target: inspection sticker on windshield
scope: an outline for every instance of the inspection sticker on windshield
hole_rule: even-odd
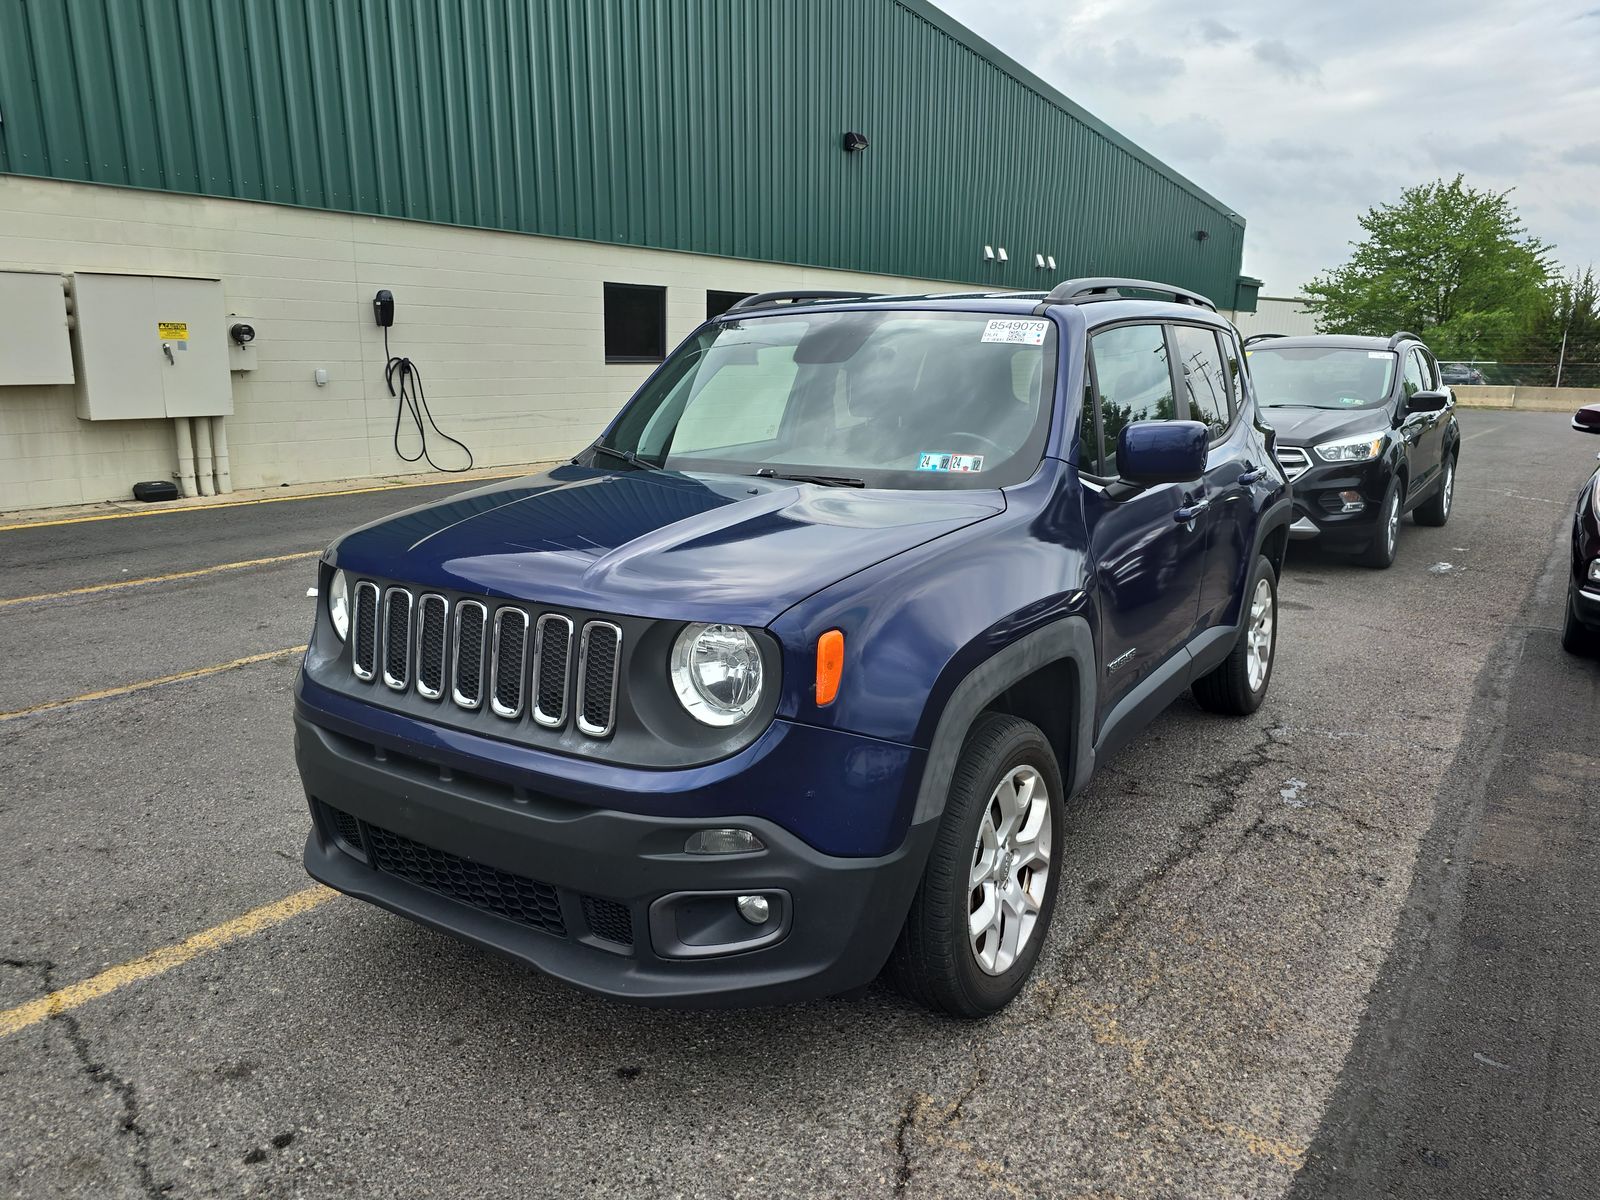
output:
[[[984,455],[937,453],[922,452],[919,458],[918,471],[940,471],[968,473],[982,471]]]
[[[991,319],[987,323],[981,339],[984,343],[1005,343],[1038,346],[1042,345],[1050,322],[1043,319]]]

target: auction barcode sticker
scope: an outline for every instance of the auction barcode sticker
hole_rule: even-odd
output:
[[[987,343],[1005,343],[1038,346],[1042,345],[1049,327],[1049,321],[1044,319],[992,319],[987,322],[981,341]]]

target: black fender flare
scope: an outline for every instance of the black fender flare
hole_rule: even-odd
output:
[[[1099,674],[1092,631],[1085,617],[1076,614],[1054,621],[1015,640],[973,668],[952,691],[935,726],[912,817],[913,825],[941,816],[950,778],[968,732],[978,715],[1012,685],[1048,665],[1068,658],[1076,664],[1078,685],[1071,736],[1071,763],[1061,765],[1072,773],[1067,783],[1069,797],[1081,790],[1093,771],[1093,728]]]
[[[1247,568],[1253,570],[1255,558],[1261,555],[1266,540],[1277,530],[1286,529],[1292,524],[1294,508],[1291,494],[1280,497],[1263,512],[1257,523],[1254,544],[1254,553]]]

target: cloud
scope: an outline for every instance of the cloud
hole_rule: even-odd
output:
[[[1506,133],[1494,139],[1473,141],[1460,140],[1447,134],[1421,139],[1430,161],[1448,176],[1458,172],[1473,176],[1488,174],[1500,176],[1521,174],[1531,166],[1534,158],[1533,149],[1527,141]]]
[[[1600,166],[1600,141],[1595,141],[1572,146],[1563,151],[1560,157],[1563,161],[1582,166]]]
[[[1260,144],[1261,153],[1275,162],[1314,163],[1323,163],[1349,158],[1351,153],[1348,149],[1322,141],[1303,138],[1273,137]]]
[[[1281,39],[1269,39],[1256,42],[1250,47],[1250,53],[1255,60],[1287,78],[1299,81],[1312,81],[1320,77],[1320,68],[1313,62],[1300,54]]]
[[[1120,37],[1104,46],[1082,43],[1066,56],[1067,65],[1082,75],[1120,87],[1136,90],[1160,90],[1167,87],[1184,74],[1186,65],[1183,59],[1175,55],[1154,52],[1125,37]]]
[[[1241,38],[1241,34],[1235,29],[1212,17],[1207,17],[1199,22],[1195,27],[1196,32],[1202,41],[1212,45],[1220,45],[1235,42]]]

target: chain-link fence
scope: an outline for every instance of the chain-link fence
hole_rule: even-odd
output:
[[[1466,367],[1482,374],[1482,384],[1494,386],[1552,387],[1557,385],[1557,365],[1556,361],[1526,362],[1480,361],[1466,362],[1441,362],[1443,368]],[[1568,361],[1560,366],[1560,386],[1600,388],[1600,362],[1576,362]]]

